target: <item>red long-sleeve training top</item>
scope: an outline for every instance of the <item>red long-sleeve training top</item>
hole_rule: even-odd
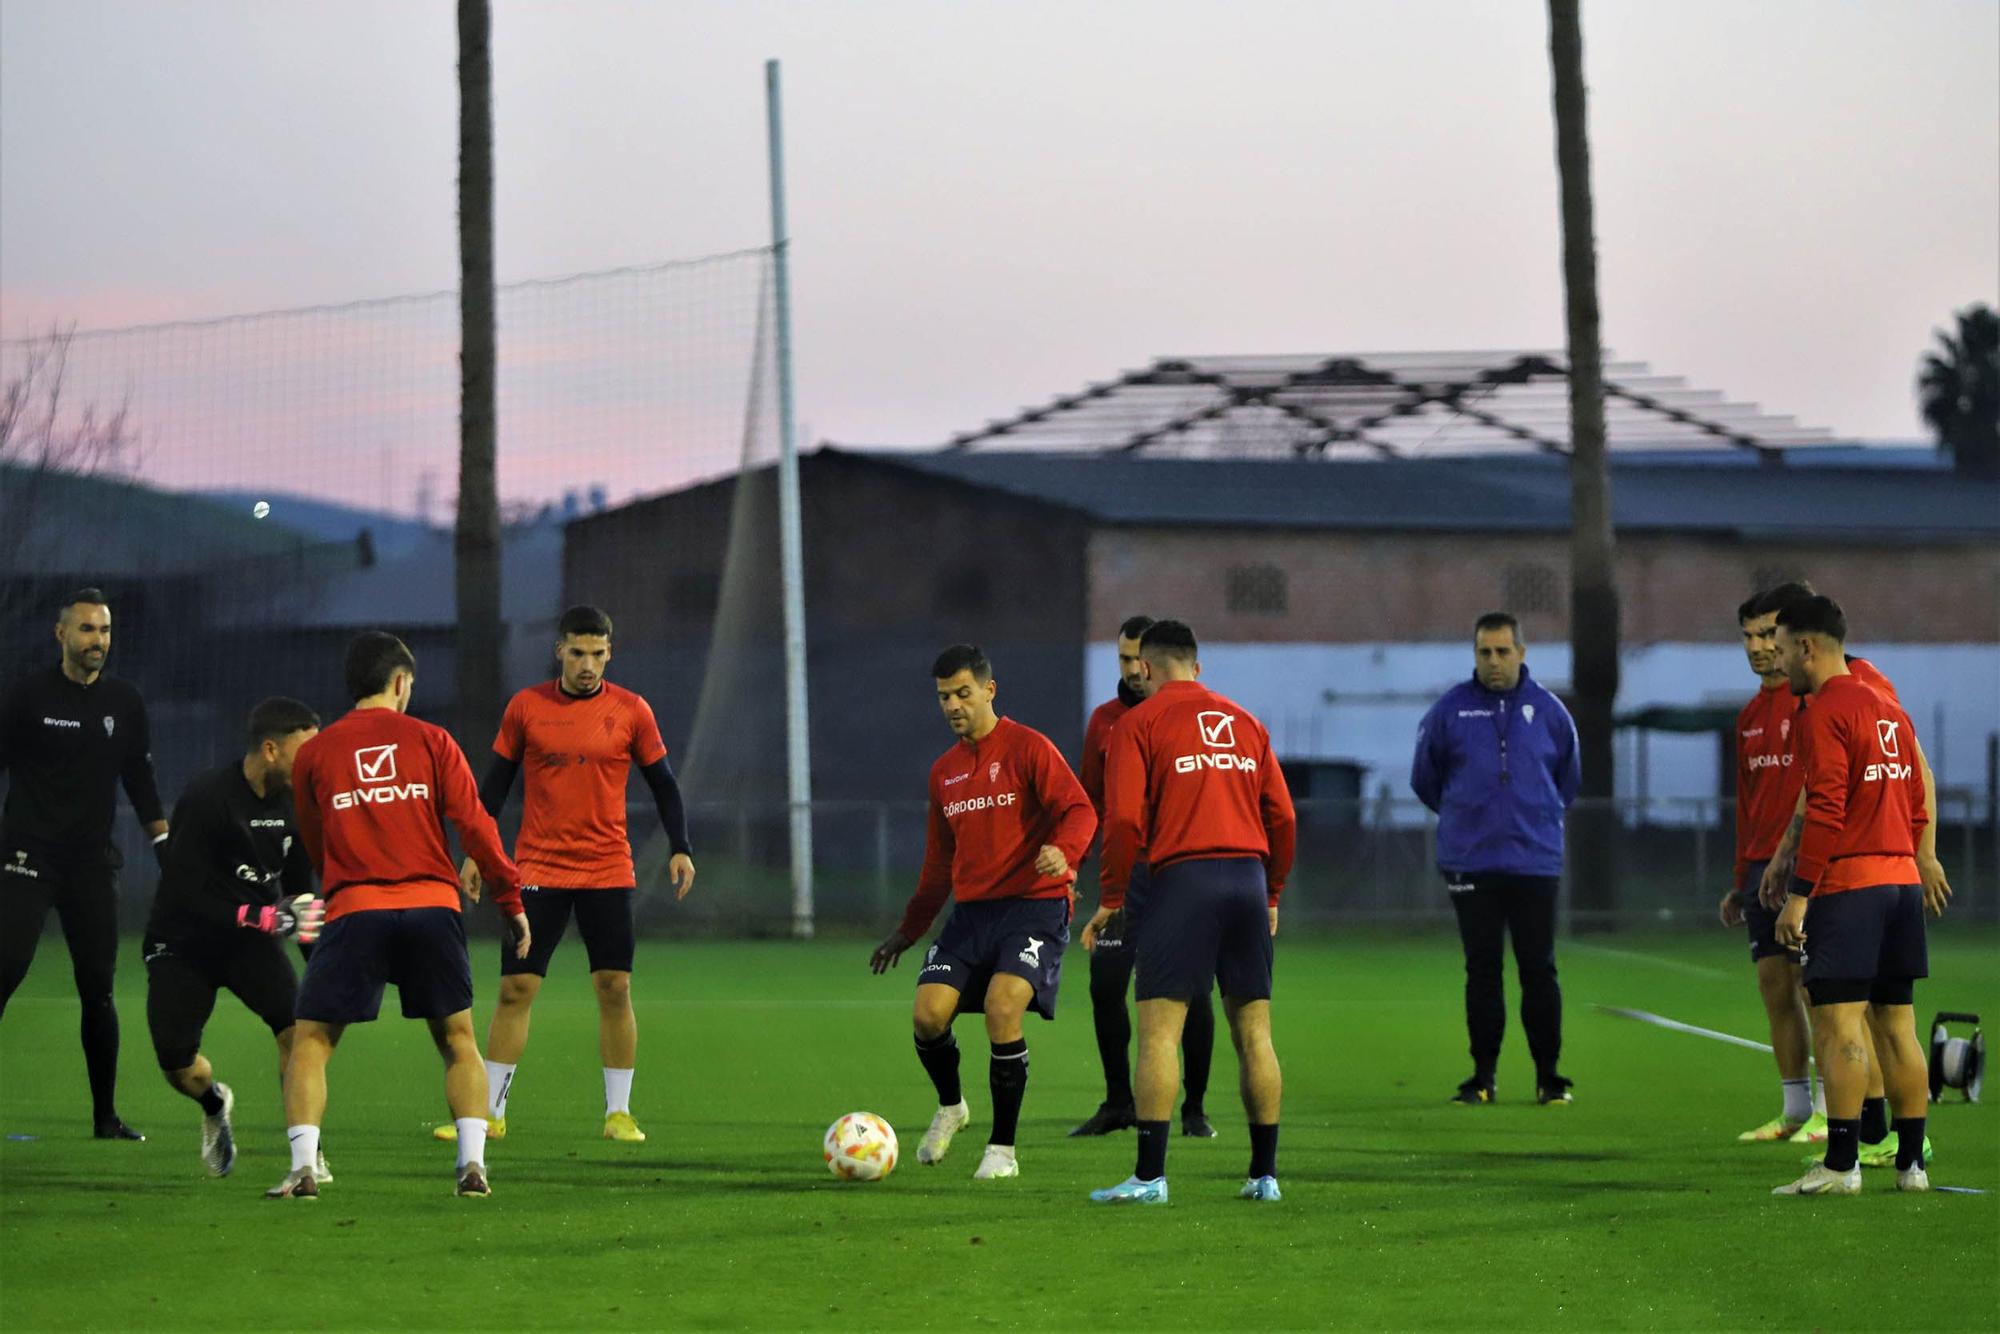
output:
[[[1911,885],[1920,883],[1914,857],[1918,832],[1928,820],[1913,728],[1905,712],[1886,695],[1852,675],[1833,677],[1819,690],[1799,727],[1798,762],[1803,771],[1808,805],[1795,873],[1820,895],[1876,885]]]
[[[507,855],[493,818],[482,808],[470,767],[458,745],[445,730],[384,707],[352,710],[300,747],[294,769],[296,824],[326,895],[328,921],[362,909],[459,908],[458,876],[445,840],[443,821],[449,818],[504,913],[521,912],[520,872]]]
[[[1076,865],[1086,853],[1098,825],[1091,803],[1057,748],[1041,733],[1002,717],[993,731],[977,742],[958,741],[933,764],[929,778],[929,811],[926,853],[917,889],[897,930],[908,941],[918,940],[929,928],[948,897],[960,902],[1015,898],[1055,898],[1069,895]],[[1058,847],[1073,869],[1061,877],[1042,876],[1034,868],[1041,846]]]
[[[1104,814],[1104,778],[1106,757],[1112,732],[1116,725],[1133,708],[1121,697],[1115,697],[1096,707],[1087,722],[1079,778],[1094,809],[1101,820]]]
[[[1270,904],[1277,905],[1291,867],[1296,839],[1296,818],[1290,794],[1263,725],[1242,707],[1192,681],[1170,681],[1122,718],[1112,733],[1106,764],[1105,832],[1101,874],[1101,907],[1120,908],[1133,866],[1142,849],[1153,872],[1182,860],[1257,857],[1265,861]]]

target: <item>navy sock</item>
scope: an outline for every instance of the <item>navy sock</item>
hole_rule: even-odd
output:
[[[941,1106],[954,1106],[963,1100],[959,1071],[959,1050],[953,1034],[949,1029],[935,1039],[916,1038],[915,1043],[919,1058],[935,1086]]]
[[[1862,1103],[1860,1123],[1860,1140],[1863,1144],[1876,1145],[1885,1141],[1890,1129],[1886,1097],[1866,1097]]]
[[[1898,1137],[1896,1165],[1899,1171],[1906,1171],[1913,1167],[1922,1166],[1922,1146],[1925,1135],[1926,1117],[1894,1119],[1893,1127]]]
[[[206,1115],[213,1116],[219,1115],[223,1111],[224,1102],[217,1085],[211,1082],[209,1088],[202,1094],[195,1097]]]
[[[1252,1123],[1249,1127],[1251,1155],[1248,1175],[1253,1179],[1268,1176],[1275,1176],[1275,1164],[1280,1125],[1273,1123],[1260,1125]]]
[[[1028,1053],[1025,1038],[1009,1042],[992,1044],[989,1077],[992,1102],[992,1129],[989,1144],[1012,1147],[1015,1143],[1019,1116],[1028,1079]]]
[[[1829,1170],[1843,1173],[1854,1169],[1857,1165],[1861,1121],[1857,1119],[1828,1119],[1828,1137],[1823,1165]]]
[[[1164,1177],[1169,1138],[1168,1134],[1169,1122],[1165,1120],[1153,1121],[1137,1121],[1138,1156],[1134,1175],[1139,1179],[1149,1181]]]

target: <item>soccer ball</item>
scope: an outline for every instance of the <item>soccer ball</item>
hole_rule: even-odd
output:
[[[824,1156],[830,1172],[840,1180],[871,1181],[886,1177],[895,1167],[898,1157],[898,1144],[894,1129],[882,1118],[870,1112],[852,1112],[839,1118],[828,1128],[823,1141]]]

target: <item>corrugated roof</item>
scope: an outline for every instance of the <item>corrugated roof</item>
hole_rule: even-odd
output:
[[[1085,513],[1105,523],[1369,530],[1567,531],[1571,523],[1568,462],[1543,456],[1444,460],[1386,460],[1335,465],[1309,460],[1218,460],[1036,452],[883,450],[854,452],[870,461]],[[1874,541],[2000,539],[2000,485],[1933,470],[1823,467],[1780,469],[1614,463],[1611,470],[1614,519],[1619,529],[1755,535],[1850,534]]]

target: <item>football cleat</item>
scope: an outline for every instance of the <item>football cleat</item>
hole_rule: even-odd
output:
[[[457,1142],[458,1133],[455,1121],[448,1121],[435,1127],[432,1132],[433,1138],[440,1141]],[[502,1116],[497,1118],[488,1117],[488,1140],[505,1140],[507,1131],[507,1119]]]
[[[1217,1132],[1205,1114],[1197,1112],[1193,1114],[1183,1114],[1181,1128],[1182,1137],[1211,1139],[1217,1137]]]
[[[1570,1090],[1574,1082],[1560,1076],[1554,1076],[1545,1082],[1538,1081],[1536,1096],[1537,1104],[1544,1106],[1573,1104],[1573,1098]]]
[[[455,1195],[462,1197],[483,1198],[490,1197],[492,1192],[488,1183],[483,1165],[479,1163],[470,1163],[459,1169],[456,1182]]]
[[[265,1199],[299,1199],[316,1200],[319,1194],[312,1168],[301,1168],[291,1172],[276,1186],[265,1192]]]
[[[202,1118],[201,1147],[201,1158],[210,1176],[226,1177],[233,1167],[236,1155],[231,1118],[234,1101],[232,1090],[225,1084],[216,1081],[212,1086],[222,1099],[223,1105],[220,1111],[213,1115],[204,1114]]]
[[[1267,1175],[1249,1179],[1239,1191],[1238,1198],[1248,1201],[1265,1202],[1279,1202],[1282,1197],[1277,1178]]]
[[[954,1106],[940,1107],[934,1116],[918,1147],[917,1158],[920,1164],[934,1165],[944,1158],[956,1133],[969,1123],[970,1116],[968,1104],[962,1100]]]
[[[1790,1138],[1790,1143],[1824,1144],[1828,1136],[1827,1118],[1823,1112],[1816,1112]]]
[[[125,1124],[116,1114],[96,1122],[93,1129],[93,1137],[102,1140],[123,1140],[141,1142],[147,1137]]]
[[[1143,1204],[1164,1205],[1169,1203],[1169,1191],[1165,1176],[1147,1182],[1133,1176],[1115,1186],[1090,1192],[1090,1198],[1095,1202],[1115,1204]]]
[[[316,1184],[327,1184],[332,1182],[334,1178],[323,1150],[319,1150],[316,1155],[313,1173]]]
[[[1068,1133],[1070,1137],[1098,1136],[1134,1127],[1136,1123],[1135,1109],[1130,1102],[1115,1106],[1108,1102],[1101,1104],[1091,1116]]]
[[[1927,1174],[1922,1164],[1898,1172],[1894,1189],[1900,1192],[1927,1192],[1931,1189]]]
[[[1459,1084],[1457,1092],[1447,1101],[1470,1105],[1479,1105],[1492,1103],[1496,1096],[1496,1087],[1494,1082],[1475,1076]]]
[[[1829,1169],[1821,1162],[1814,1165],[1800,1179],[1772,1190],[1772,1195],[1858,1195],[1861,1191],[1861,1174],[1858,1166],[1845,1172],[1836,1172]]]
[[[644,1142],[647,1136],[637,1125],[632,1115],[627,1111],[609,1113],[605,1118],[602,1135],[606,1139],[627,1142]]]
[[[1014,1147],[988,1144],[973,1175],[973,1180],[988,1180],[1018,1177],[1019,1169]]]
[[[1790,1121],[1780,1115],[1751,1130],[1740,1133],[1737,1137],[1738,1143],[1772,1142],[1791,1139],[1802,1127],[1804,1123]]]
[[[1862,1145],[1859,1150],[1858,1161],[1863,1168],[1886,1168],[1896,1166],[1897,1152],[1896,1136],[1892,1135],[1879,1143],[1871,1145]],[[1926,1134],[1922,1143],[1920,1166],[1927,1166],[1933,1156],[1931,1139]]]

